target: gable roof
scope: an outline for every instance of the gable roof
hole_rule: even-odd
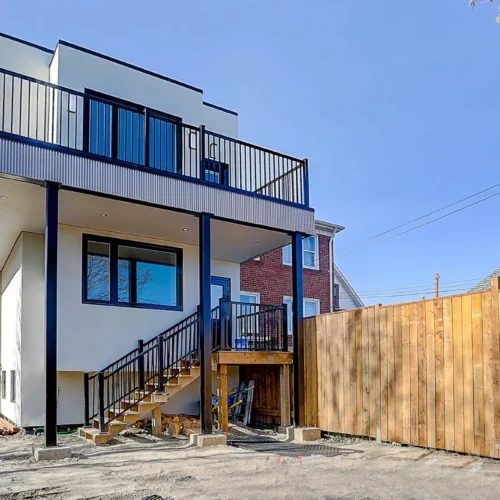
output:
[[[491,287],[491,280],[492,278],[500,276],[500,267],[499,267],[492,273],[484,278],[469,291],[476,291],[489,290]]]
[[[349,294],[352,300],[356,305],[357,308],[364,307],[364,305],[360,298],[346,278],[343,274],[339,269],[335,263],[334,265],[334,279],[335,283],[342,283],[343,287]]]

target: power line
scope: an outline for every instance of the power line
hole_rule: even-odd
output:
[[[363,293],[368,294],[366,293],[386,292],[406,290],[416,290],[424,288],[427,289],[431,288],[433,285],[429,284],[427,285],[418,285],[406,287],[392,288],[383,289],[367,290],[362,290],[356,293]],[[445,286],[452,285],[457,286],[461,284],[465,285],[467,283],[475,282],[474,283],[478,282],[483,278],[473,278],[475,279],[460,280],[458,281],[442,282],[441,285],[447,285]]]
[[[455,202],[440,208],[410,221],[378,234],[354,244],[343,248],[336,251],[341,252],[354,247],[358,246],[366,241],[369,241],[389,233],[413,223],[426,218],[448,208],[449,208],[481,194],[488,191],[500,186],[500,183],[499,183],[475,193]]]
[[[377,242],[371,244],[349,253],[341,255],[340,257],[344,257],[353,254],[371,247],[379,243],[382,243],[411,232],[437,221],[441,220],[457,213],[494,197],[500,195],[500,192],[481,199],[475,202],[443,215],[412,228]]]

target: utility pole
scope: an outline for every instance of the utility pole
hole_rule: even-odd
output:
[[[436,272],[434,279],[435,277],[435,298],[438,298],[439,296],[439,283],[440,275],[437,273]]]

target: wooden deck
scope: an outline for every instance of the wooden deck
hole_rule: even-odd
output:
[[[250,364],[269,365],[291,365],[293,362],[293,355],[291,352],[273,351],[269,352],[247,351],[218,351],[212,355],[212,362],[215,368],[219,365],[246,365]]]
[[[213,369],[217,370],[219,387],[218,394],[220,403],[219,408],[219,424],[221,432],[228,433],[228,415],[227,396],[228,392],[227,381],[227,365],[233,365],[241,366],[248,365],[275,365],[280,367],[280,383],[279,390],[281,426],[289,426],[291,421],[290,406],[290,367],[293,363],[293,353],[289,352],[275,351],[264,352],[254,351],[218,351],[212,355],[212,365]]]

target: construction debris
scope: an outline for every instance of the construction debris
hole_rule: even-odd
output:
[[[0,435],[5,436],[17,434],[20,430],[17,426],[5,418],[4,417],[0,417]]]
[[[173,415],[166,414],[162,414],[162,424],[164,429],[172,436],[177,436],[181,434],[188,436],[193,433],[199,433],[201,427],[199,419],[193,416],[185,414]]]

